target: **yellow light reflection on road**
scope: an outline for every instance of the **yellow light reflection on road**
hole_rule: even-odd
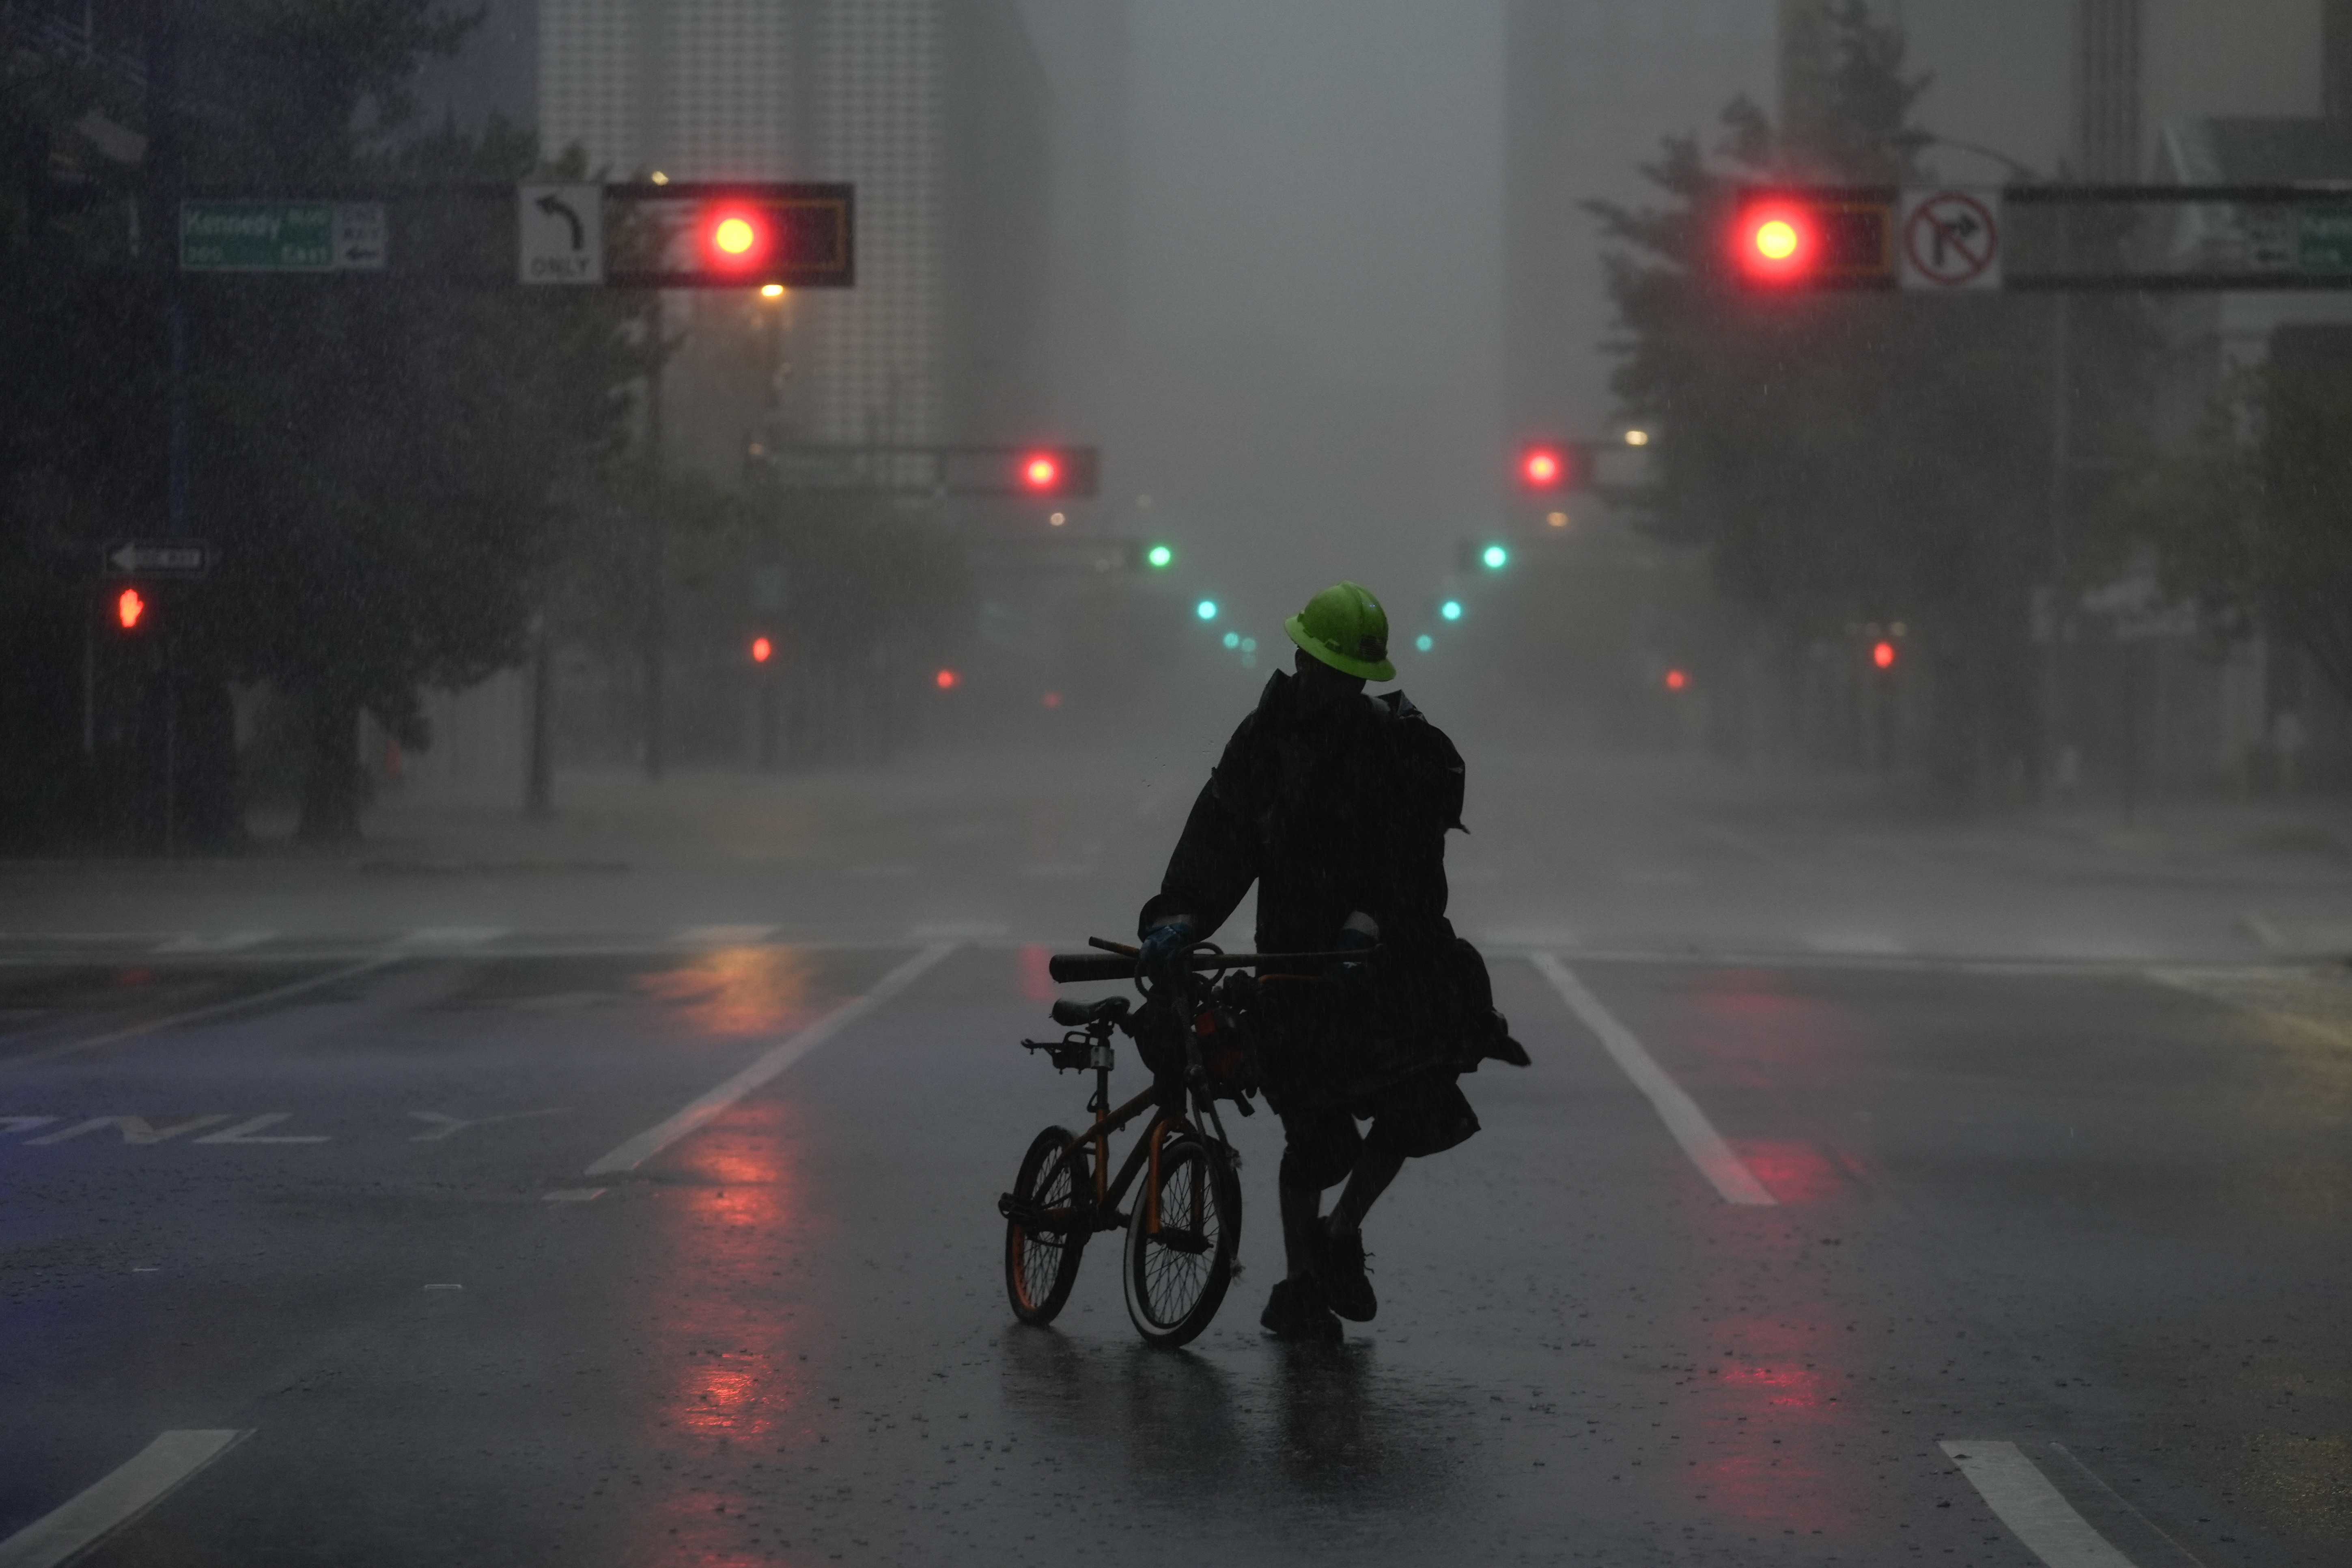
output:
[[[641,976],[637,984],[645,993],[673,1006],[697,1034],[728,1039],[784,1032],[807,1019],[814,968],[812,959],[804,950],[786,945],[721,947],[699,954],[680,967]]]

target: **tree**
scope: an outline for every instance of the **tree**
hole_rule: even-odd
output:
[[[520,659],[566,509],[561,480],[593,468],[619,439],[628,406],[621,392],[641,371],[622,302],[600,290],[510,290],[386,278],[341,286],[311,279],[202,278],[189,287],[198,527],[221,547],[203,650],[224,674],[268,682],[302,704],[311,749],[299,834],[310,840],[355,837],[363,781],[355,760],[356,718],[364,710],[409,745],[429,743],[416,699],[422,685],[465,686]],[[425,0],[367,0],[330,6],[226,0],[207,9],[197,76],[220,96],[191,148],[198,174],[228,184],[317,190],[363,178],[413,182],[521,179],[539,163],[530,138],[496,122],[481,135],[401,135],[405,92],[422,54],[452,47],[465,26]]]
[[[2049,572],[2049,362],[2037,313],[1997,296],[1928,300],[1885,295],[1756,295],[1733,277],[1726,240],[1742,182],[1897,184],[1916,176],[1910,113],[1928,79],[1904,70],[1905,37],[1852,3],[1827,15],[1802,114],[1780,128],[1743,100],[1725,110],[1723,137],[1712,160],[1691,137],[1670,140],[1645,175],[1667,200],[1647,209],[1592,203],[1612,246],[1608,276],[1623,332],[1613,385],[1630,420],[1661,432],[1646,523],[1664,536],[1707,545],[1718,586],[1801,641],[1840,637],[1852,624],[1906,622],[1930,661],[1936,701],[1933,769],[1951,794],[1974,795],[1987,773],[2033,757],[2038,735],[2027,614],[2032,584]]]
[[[2265,630],[2303,652],[2339,696],[2352,702],[2352,369],[2271,367],[2245,373],[2215,400],[2197,430],[2179,449],[2147,460],[2107,514],[2109,563],[2126,549],[2144,545],[2153,556],[2158,585],[2169,600],[2197,604],[2204,626],[2223,641]]]

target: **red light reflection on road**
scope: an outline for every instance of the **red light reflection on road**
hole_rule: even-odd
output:
[[[733,1038],[782,1032],[806,1019],[814,965],[808,953],[797,948],[777,945],[719,948],[699,954],[683,966],[639,977],[638,986],[651,996],[673,1004],[696,1033],[714,1037]]]
[[[802,1175],[790,1158],[799,1141],[791,1101],[754,1097],[679,1147],[676,1182],[659,1195],[660,1243],[640,1276],[653,1285],[640,1310],[655,1380],[646,1446],[677,1461],[653,1507],[635,1525],[641,1537],[627,1561],[706,1564],[772,1563],[805,1546],[786,1531],[777,1496],[759,1489],[761,1478],[782,1478],[777,1453],[793,1447],[806,1382],[798,1296],[782,1268],[810,1240]]]
[[[1838,1205],[1856,1195],[1847,1161],[1827,1143],[1792,1138],[1733,1140],[1736,1152],[1783,1207],[1772,1210],[1710,1205],[1700,1219],[1699,1252],[1712,1264],[1682,1322],[1683,1342],[1692,1347],[1691,1405],[1699,1429],[1686,1476],[1696,1507],[1737,1519],[1744,1528],[1855,1544],[1873,1519],[1871,1433],[1851,1397],[1853,1343],[1822,1265],[1838,1254],[1817,1251]],[[1695,1095],[1727,1121],[1800,1132],[1787,1114],[1814,1089],[1839,1079],[1861,1051],[1851,1022],[1832,1006],[1787,988],[1788,976],[1758,970],[1725,970],[1703,977],[1680,1001],[1660,1037],[1679,1046],[1677,1070]]]

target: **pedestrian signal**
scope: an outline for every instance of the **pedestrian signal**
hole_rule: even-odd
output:
[[[117,595],[114,605],[116,617],[122,631],[131,632],[140,628],[148,613],[149,602],[137,587],[126,587]]]

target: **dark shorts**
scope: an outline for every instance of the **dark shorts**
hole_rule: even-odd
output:
[[[1286,1175],[1309,1182],[1319,1190],[1339,1184],[1350,1173],[1366,1138],[1355,1125],[1360,1119],[1370,1121],[1376,1133],[1409,1157],[1423,1157],[1455,1147],[1480,1131],[1478,1120],[1451,1069],[1423,1073],[1373,1091],[1347,1103],[1300,1107],[1279,1114],[1286,1136],[1283,1165]]]

